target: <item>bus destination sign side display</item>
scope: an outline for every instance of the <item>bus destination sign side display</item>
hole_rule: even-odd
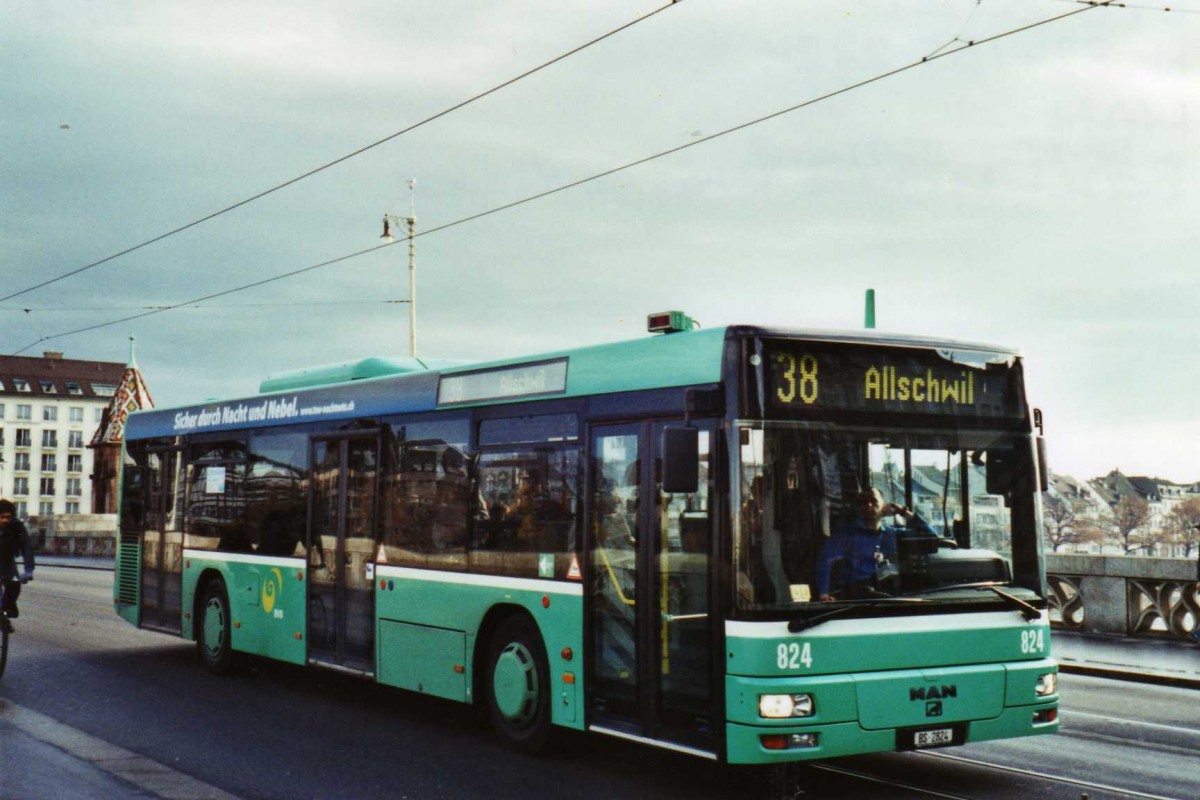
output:
[[[437,400],[439,406],[495,400],[558,394],[565,392],[568,360],[564,358],[548,361],[484,370],[444,375],[440,378]]]
[[[957,363],[932,350],[886,350],[850,346],[838,347],[792,342],[766,345],[764,376],[767,383],[767,406],[781,410],[794,411],[835,409],[989,417],[1019,417],[1023,412],[1023,401],[1008,390],[1014,365],[1003,361],[986,365]]]

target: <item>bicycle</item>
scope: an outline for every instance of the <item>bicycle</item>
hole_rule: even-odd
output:
[[[11,623],[8,619],[7,614],[3,609],[4,582],[0,580],[0,678],[2,678],[5,670],[8,654]]]
[[[8,656],[10,635],[13,631],[12,625],[5,609],[4,596],[6,581],[0,579],[0,678],[2,678],[5,670]],[[22,585],[32,580],[32,575],[26,572],[18,579]]]

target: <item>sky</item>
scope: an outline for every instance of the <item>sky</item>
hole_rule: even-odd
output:
[[[1099,9],[1061,0],[853,0],[838,2],[682,0],[662,11],[662,0],[325,2],[108,0],[0,1],[0,296],[20,292],[174,231],[389,137],[349,159],[185,230],[0,303],[0,352],[124,362],[135,337],[137,362],[159,407],[254,393],[268,374],[312,365],[408,353],[409,305],[408,275],[405,242],[223,297],[71,335],[62,334],[240,287],[379,246],[383,214],[416,215],[418,355],[481,361],[643,336],[647,313],[680,308],[706,327],[744,323],[794,328],[861,329],[865,289],[876,290],[879,329],[1017,346],[1025,356],[1031,403],[1043,410],[1052,469],[1084,478],[1120,470],[1185,482],[1200,481],[1200,350],[1197,346],[1200,224],[1200,0]],[[432,230],[690,143],[691,147],[549,196],[441,230]],[[396,137],[401,132],[627,23],[637,23],[544,69]],[[910,69],[713,139],[709,137],[911,65]],[[1006,36],[1000,34],[1077,11],[1071,17]]]

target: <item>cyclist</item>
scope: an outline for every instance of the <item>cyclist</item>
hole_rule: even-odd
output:
[[[0,499],[0,580],[3,584],[3,603],[0,615],[0,625],[4,626],[10,634],[13,630],[10,620],[19,616],[17,602],[22,584],[32,580],[35,565],[32,546],[26,526],[15,516],[16,508],[14,503],[7,499]],[[16,556],[19,550],[22,557],[24,568],[23,573],[18,573],[16,566]]]

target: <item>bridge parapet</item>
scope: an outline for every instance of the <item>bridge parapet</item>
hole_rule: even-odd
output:
[[[1192,560],[1128,556],[1047,554],[1046,559],[1052,626],[1063,629],[1099,633],[1166,638],[1186,638],[1200,619],[1200,586],[1197,582],[1196,563]]]

